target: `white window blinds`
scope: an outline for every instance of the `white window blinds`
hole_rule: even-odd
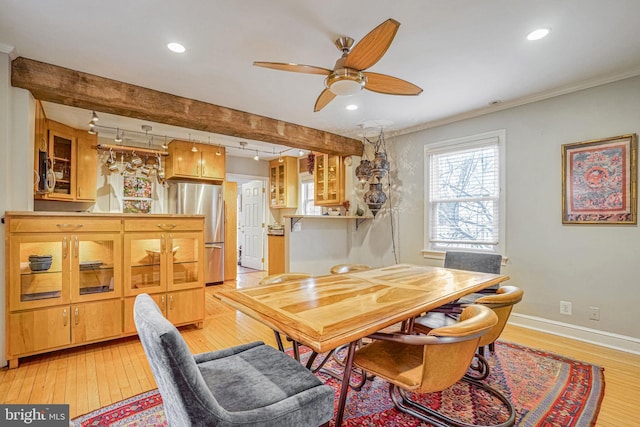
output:
[[[500,218],[500,179],[499,138],[488,138],[471,143],[430,151],[428,155],[429,175],[429,245],[431,249],[442,250],[457,248],[495,251],[499,242]]]

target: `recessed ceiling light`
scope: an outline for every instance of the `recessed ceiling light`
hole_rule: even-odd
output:
[[[550,29],[546,28],[541,28],[533,31],[527,35],[527,39],[531,41],[539,40],[545,37],[550,33]]]
[[[359,109],[358,108],[358,106],[354,104],[350,104],[346,106],[346,109],[351,111]]]
[[[186,50],[184,46],[179,43],[174,42],[167,44],[167,48],[172,51],[176,53],[184,53]]]

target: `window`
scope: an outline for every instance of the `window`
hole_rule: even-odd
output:
[[[322,215],[321,208],[314,205],[314,182],[312,177],[311,180],[301,180],[301,205],[302,215]]]
[[[470,137],[436,143],[425,147],[425,210],[426,214],[425,241],[426,251],[444,251],[452,249],[499,253],[504,253],[504,158],[505,130],[500,130]]]

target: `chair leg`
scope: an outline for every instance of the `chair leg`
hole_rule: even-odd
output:
[[[279,350],[283,352],[284,352],[284,348],[280,334],[276,331],[274,330],[275,339]]]
[[[489,375],[490,371],[490,368],[488,363],[483,355],[481,355],[480,351],[475,355],[470,367],[471,371],[474,371],[473,375],[470,373],[465,374],[465,378],[467,378],[478,381],[486,379]],[[479,348],[480,350],[484,348]]]
[[[489,351],[494,352],[495,350],[495,342],[493,342],[489,344]]]
[[[417,418],[427,422],[437,427],[448,427],[452,425],[460,427],[477,427],[476,425],[463,422],[449,417],[410,399],[406,391],[393,384],[390,384],[389,393],[393,401],[395,406],[399,411],[407,413]],[[497,398],[507,407],[509,414],[508,419],[501,423],[486,427],[512,427],[515,423],[515,412],[513,406],[506,397],[496,390],[482,383],[464,378],[461,380],[483,389]]]

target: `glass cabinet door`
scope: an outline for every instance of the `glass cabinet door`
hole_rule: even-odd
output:
[[[120,243],[120,233],[103,233],[83,236],[71,236],[72,256],[72,301],[92,300],[117,297],[121,296],[121,287],[120,280],[121,274],[119,261],[121,256]]]
[[[278,205],[286,206],[286,192],[285,187],[286,183],[285,174],[285,167],[284,163],[279,164],[277,169],[278,171]]]
[[[277,167],[271,167],[270,170],[269,182],[270,194],[270,205],[272,206],[276,206],[278,202],[277,193]]]
[[[332,202],[339,202],[339,181],[338,177],[339,167],[339,156],[335,155],[327,155],[327,164],[325,173],[326,175],[326,189],[325,200]]]
[[[56,197],[63,198],[71,198],[75,197],[75,175],[73,174],[72,167],[75,162],[75,144],[73,136],[59,133],[54,131],[50,131],[50,153],[55,180],[55,185],[53,191]]]
[[[203,272],[204,267],[199,261],[202,255],[201,252],[203,246],[200,233],[171,233],[167,235],[168,249],[172,248],[167,255],[170,261],[168,264],[169,271],[167,272],[169,277],[168,290],[186,289],[201,286],[203,279],[204,281]]]
[[[322,202],[326,200],[326,195],[325,162],[326,156],[321,154],[315,156],[315,160],[315,192],[315,198],[317,202]]]
[[[165,235],[160,233],[136,233],[134,234],[125,235],[124,242],[124,291],[125,295],[136,295],[142,293],[147,293],[162,292],[166,291],[166,274],[165,276],[167,257],[166,250],[167,244]]]
[[[30,235],[11,238],[11,245],[10,306],[11,310],[50,306],[69,303],[70,255],[70,237],[57,234],[41,234],[37,236]]]

